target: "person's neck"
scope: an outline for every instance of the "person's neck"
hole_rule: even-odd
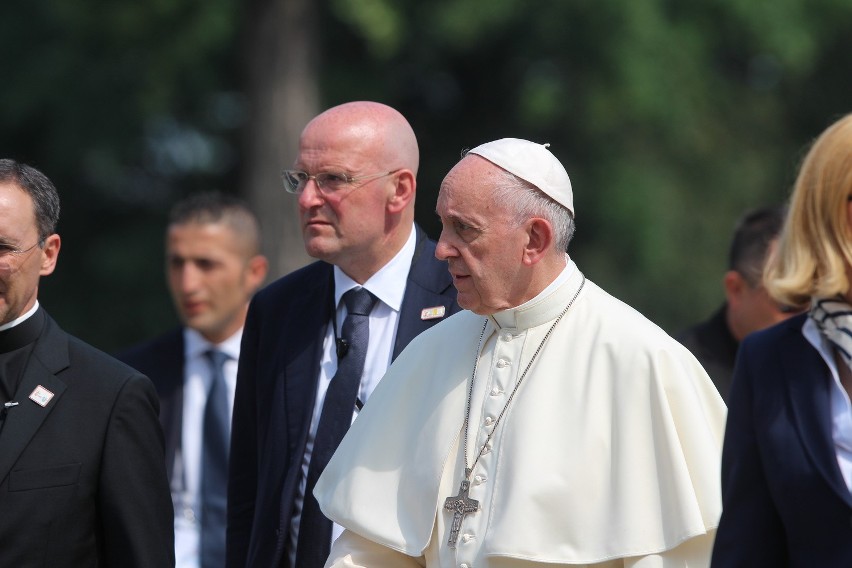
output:
[[[398,225],[382,239],[369,248],[364,254],[350,257],[346,263],[337,264],[343,272],[359,284],[363,284],[392,260],[402,249],[413,231],[413,223],[405,227]]]
[[[537,295],[557,279],[565,269],[568,263],[568,256],[564,253],[550,254],[546,256],[539,262],[534,281],[534,285],[537,290],[533,297]]]
[[[725,314],[725,320],[728,330],[733,338],[738,342],[742,341],[742,340],[748,332],[740,323],[737,319],[735,314],[729,302]]]
[[[247,313],[248,305],[247,303],[238,316],[230,321],[225,328],[213,332],[196,329],[203,339],[212,345],[217,346],[222,344],[243,328]]]
[[[563,254],[558,256],[552,255],[547,256],[531,267],[530,267],[524,294],[521,300],[515,303],[515,307],[519,306],[536,297],[556,280],[565,268],[567,264],[567,257]]]

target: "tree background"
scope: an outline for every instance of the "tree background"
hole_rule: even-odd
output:
[[[273,278],[304,263],[293,202],[280,189],[278,169],[293,162],[299,130],[313,114],[336,103],[361,99],[378,100],[399,109],[410,120],[422,147],[416,219],[435,238],[439,230],[434,208],[439,183],[464,149],[505,135],[546,142],[565,165],[574,185],[578,230],[570,252],[586,275],[673,333],[710,314],[723,299],[721,280],[733,226],[745,210],[786,200],[800,160],[809,142],[834,120],[852,109],[852,4],[845,0],[642,0],[566,0],[531,3],[518,0],[243,0],[34,0],[7,4],[0,22],[0,51],[5,62],[0,100],[0,155],[32,164],[46,173],[59,187],[63,208],[59,231],[64,240],[57,273],[41,281],[40,301],[67,330],[111,352],[176,324],[164,279],[163,234],[169,206],[192,191],[216,189],[245,196],[262,215],[266,250],[273,263]]]

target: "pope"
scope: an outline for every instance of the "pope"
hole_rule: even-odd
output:
[[[559,565],[637,568],[707,567],[721,508],[718,474],[726,408],[709,377],[690,352],[635,310],[606,293],[585,276],[566,252],[575,229],[573,195],[569,175],[547,146],[519,139],[500,139],[471,149],[442,181],[436,209],[443,225],[435,256],[447,261],[463,310],[415,339],[392,365],[329,464],[314,491],[324,513],[346,529],[333,546],[326,567],[384,567],[541,568]]]

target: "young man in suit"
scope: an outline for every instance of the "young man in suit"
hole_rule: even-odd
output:
[[[174,522],[177,568],[221,568],[224,564],[227,481],[227,451],[240,342],[249,299],[266,277],[267,261],[260,253],[260,232],[256,217],[240,199],[220,193],[201,193],[189,197],[173,206],[166,234],[166,267],[168,286],[182,326],[128,350],[118,357],[152,378],[162,403],[160,417],[166,436],[166,461],[175,509]],[[221,378],[224,389],[220,391],[216,380]]]
[[[55,270],[61,239],[55,232],[59,214],[59,197],[53,184],[37,169],[6,159],[0,161],[0,404],[0,559],[3,566],[28,567],[56,566],[155,567],[174,566],[171,500],[163,460],[163,435],[157,420],[158,402],[152,382],[134,370],[62,331],[37,301],[39,280]]]
[[[414,222],[414,205],[419,154],[415,134],[402,114],[385,105],[371,102],[353,102],[331,108],[313,119],[301,133],[299,154],[292,169],[282,172],[285,189],[297,196],[306,252],[320,260],[280,279],[259,292],[251,302],[243,339],[234,412],[229,490],[228,568],[265,567],[321,568],[338,529],[321,514],[312,493],[313,485],[357,412],[367,400],[389,364],[416,335],[459,309],[446,264],[434,258],[435,245]]]
[[[773,325],[793,315],[799,311],[775,302],[768,294],[762,283],[763,268],[769,254],[776,244],[786,210],[782,205],[757,209],[746,213],[738,223],[730,246],[728,271],[722,277],[726,301],[710,318],[681,332],[676,338],[695,355],[710,376],[723,399],[727,401],[739,346],[746,335]]]

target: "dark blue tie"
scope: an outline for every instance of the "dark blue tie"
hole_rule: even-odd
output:
[[[363,372],[369,336],[369,314],[378,299],[362,287],[346,292],[342,298],[347,308],[347,315],[341,330],[341,337],[348,345],[344,356],[338,358],[338,369],[328,386],[315,439],[307,476],[303,508],[300,521],[297,547],[296,568],[322,568],[329,555],[333,523],[323,515],[312,493],[317,480],[350,426]]]
[[[201,568],[223,568],[225,560],[226,509],[227,499],[227,476],[230,422],[228,407],[227,387],[222,368],[229,355],[217,350],[210,350],[205,353],[210,365],[212,379],[204,412],[201,481]]]

